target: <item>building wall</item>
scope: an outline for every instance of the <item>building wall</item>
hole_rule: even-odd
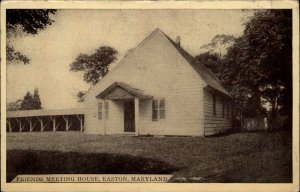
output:
[[[222,95],[212,91],[208,89],[204,89],[204,134],[205,136],[212,135],[228,131],[230,129],[233,127],[233,123],[232,114],[233,112],[232,101]],[[216,103],[216,115],[213,114],[213,96],[215,93]],[[223,104],[224,100],[226,104],[224,111],[224,118],[223,115]],[[228,112],[227,108],[228,106],[229,110]]]
[[[107,133],[108,134],[119,134],[123,133],[124,121],[124,105],[123,101],[113,100],[107,100],[109,103],[109,112],[108,119],[106,119]]]
[[[164,120],[152,121],[152,100],[140,100],[140,134],[165,135],[204,135],[203,122],[203,88],[205,84],[201,78],[197,73],[178,52],[164,36],[158,32],[156,35],[142,43],[135,49],[113,69],[94,87],[86,94],[84,102],[87,110],[86,115],[86,133],[96,133],[103,134],[104,129],[103,124],[97,117],[97,104],[99,101],[95,97],[113,83],[117,81],[126,83],[135,88],[145,91],[145,94],[151,95],[155,98],[165,98],[166,117]],[[110,117],[113,116],[109,123],[110,129],[114,129],[109,133],[115,133],[124,128],[122,116],[118,113],[123,113],[122,105],[117,106],[112,104],[110,108]],[[114,103],[112,100],[110,103]]]

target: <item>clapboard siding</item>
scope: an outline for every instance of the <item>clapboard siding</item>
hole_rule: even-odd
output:
[[[146,42],[139,46],[113,69],[101,81],[86,94],[84,103],[87,109],[89,109],[87,120],[86,129],[86,133],[95,133],[104,134],[104,125],[103,120],[97,119],[97,103],[103,101],[96,99],[96,96],[108,87],[115,82],[123,82],[133,87],[141,90],[155,98],[164,98],[165,102],[166,118],[158,121],[152,121],[152,100],[140,100],[139,112],[140,123],[139,134],[164,135],[186,135],[197,136],[204,135],[203,95],[203,88],[206,84],[200,76],[182,56],[178,52],[174,46],[170,46],[170,41],[162,34],[158,33]],[[122,133],[124,127],[121,113],[123,113],[122,102],[118,103],[110,101],[110,118],[105,123],[108,130],[107,134]]]
[[[232,123],[232,101],[228,99],[228,98],[217,92],[213,92],[208,89],[205,88],[203,92],[204,94],[204,134],[205,136],[212,135],[220,133],[225,132],[232,128],[233,124]],[[217,96],[216,97],[216,115],[213,114],[213,95]],[[223,102],[225,102],[224,111],[224,118],[223,115]]]

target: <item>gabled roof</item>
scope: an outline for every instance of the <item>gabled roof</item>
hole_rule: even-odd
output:
[[[230,97],[232,97],[230,93],[221,85],[221,83],[217,77],[207,68],[201,63],[200,63],[192,56],[179,45],[176,43],[162,31],[159,29],[164,35],[172,44],[185,59],[194,69],[202,78],[207,84],[207,85],[220,92]]]
[[[147,95],[142,91],[140,89],[134,88],[129,85],[122,82],[116,82],[114,83],[106,89],[100,93],[100,94],[95,97],[99,98],[103,98],[110,94],[111,93],[118,88],[120,88],[124,90],[130,94],[130,95],[143,99],[153,98],[151,97],[153,96]],[[120,99],[122,99],[121,97]]]
[[[151,39],[158,33],[162,34],[178,52],[193,68],[200,76],[208,86],[230,97],[232,97],[222,85],[218,78],[207,68],[201,63],[200,63],[192,56],[186,51],[176,43],[161,30],[157,28],[149,35],[135,48],[130,52],[128,56],[124,58],[113,68],[111,70],[104,78],[108,78],[112,73],[112,72],[116,70],[120,64],[121,64],[126,60],[129,55],[133,54],[133,52]],[[88,91],[88,92],[92,89],[96,87],[97,85],[101,84],[101,80],[100,82]]]

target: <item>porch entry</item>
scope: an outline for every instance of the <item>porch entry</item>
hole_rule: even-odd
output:
[[[135,101],[131,100],[129,101],[124,101],[124,132],[135,132],[135,112],[134,107],[135,109],[134,102]]]
[[[135,133],[135,135],[139,135],[139,119],[140,121],[139,112],[140,100],[143,99],[152,99],[153,97],[149,95],[147,95],[141,90],[133,87],[127,84],[120,82],[115,82],[104,90],[98,95],[95,98],[102,99],[104,104],[106,100],[119,100],[123,101],[124,105],[123,104],[124,110],[124,133]],[[104,133],[106,133],[106,129],[105,122],[104,123]]]

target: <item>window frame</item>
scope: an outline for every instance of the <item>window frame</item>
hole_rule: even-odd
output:
[[[159,99],[159,119],[161,119],[165,119],[166,117],[165,103],[165,99],[164,98],[160,98],[162,99]],[[163,106],[162,108],[161,104],[163,100]],[[163,112],[163,118],[162,117],[162,110]]]
[[[99,102],[98,105],[98,119],[101,120],[103,119],[103,106],[102,102]]]
[[[105,118],[108,119],[109,119],[109,102],[107,101],[104,102],[104,106]]]
[[[225,113],[226,103],[224,102],[226,102],[224,98],[222,101],[222,118],[226,118]]]
[[[158,121],[159,119],[159,99],[153,99],[152,102],[152,121]],[[156,111],[156,113],[153,112]],[[153,115],[156,114],[156,116]]]
[[[231,102],[228,102],[227,105],[227,117],[228,119],[232,118],[231,111],[232,111]]]
[[[152,100],[152,121],[158,121],[164,119],[166,119],[166,105],[165,98],[156,98]],[[162,107],[161,104],[161,103],[164,103]],[[156,116],[153,115],[156,114]],[[155,114],[154,112],[155,110]],[[163,112],[163,116],[162,114]]]
[[[216,94],[213,94],[213,116],[216,117],[216,102],[217,104]]]

